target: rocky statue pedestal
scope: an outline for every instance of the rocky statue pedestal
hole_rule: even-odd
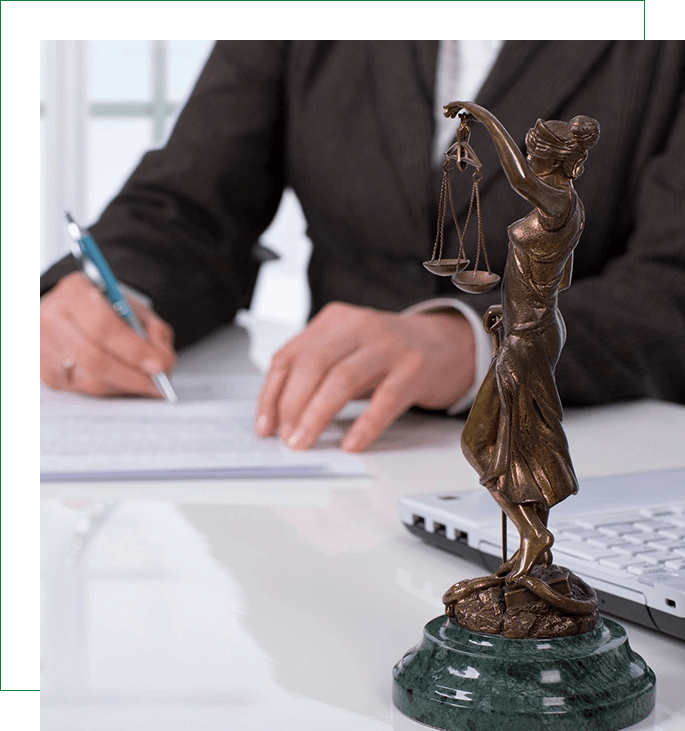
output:
[[[403,714],[430,727],[452,731],[616,731],[636,723],[648,716],[655,704],[655,675],[640,656],[631,651],[624,627],[608,619],[600,619],[595,628],[582,634],[546,639],[518,639],[471,631],[443,614],[425,625],[423,641],[404,655],[393,671],[393,703]]]

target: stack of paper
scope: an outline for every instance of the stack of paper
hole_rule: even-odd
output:
[[[337,446],[342,436],[341,430],[333,425],[324,433],[315,448],[306,452],[292,452],[277,438],[260,438],[254,433],[255,396],[260,382],[250,375],[232,378],[200,377],[175,378],[174,384],[179,396],[179,404],[174,405],[151,399],[98,399],[70,394],[58,394],[41,386],[41,480],[163,479],[178,478],[229,478],[366,476],[366,472],[359,458],[343,453]]]

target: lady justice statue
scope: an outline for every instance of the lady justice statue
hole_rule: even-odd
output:
[[[592,118],[578,115],[569,122],[539,120],[526,136],[527,158],[523,155],[505,128],[490,112],[475,103],[456,101],[445,106],[445,116],[462,115],[462,126],[469,117],[482,123],[492,138],[511,187],[535,207],[529,214],[509,227],[509,251],[502,283],[502,304],[489,309],[484,318],[484,327],[493,337],[496,348],[491,366],[475,400],[462,435],[462,450],[485,486],[520,533],[520,546],[514,555],[493,576],[454,585],[443,598],[449,610],[470,593],[504,582],[507,587],[523,587],[565,612],[581,614],[592,611],[590,600],[561,595],[544,580],[544,571],[533,577],[532,568],[551,567],[553,536],[546,526],[550,508],[579,489],[562,424],[562,409],[555,381],[555,370],[565,339],[565,326],[558,308],[558,292],[570,286],[574,250],[584,227],[584,209],[572,183],[581,173],[590,148],[599,140],[599,124]]]
[[[490,271],[480,223],[480,161],[469,144],[469,120],[481,122],[491,136],[511,187],[534,207],[528,215],[508,227],[509,250],[502,280],[502,304],[489,308],[483,324],[493,340],[493,359],[462,431],[462,452],[521,536],[518,550],[493,575],[456,583],[443,595],[446,613],[425,624],[422,641],[407,652],[393,669],[393,703],[402,713],[426,725],[449,731],[491,731],[502,728],[531,731],[617,731],[648,716],[655,704],[655,674],[630,647],[624,628],[598,614],[596,592],[566,569],[552,564],[553,536],[547,526],[550,508],[579,489],[562,424],[562,411],[554,372],[565,340],[565,326],[558,308],[558,293],[570,285],[574,251],[584,227],[584,208],[572,185],[599,136],[599,124],[592,118],[578,115],[568,122],[539,120],[526,136],[527,157],[522,154],[504,127],[489,111],[471,102],[454,101],[445,106],[445,116],[461,118],[456,142],[447,153],[434,253],[426,268],[437,275],[450,276],[457,287],[469,292],[486,291],[496,285],[500,276]],[[471,203],[464,228],[460,229],[452,202],[449,170],[475,166]],[[449,199],[461,247],[457,259],[442,259],[444,217]],[[473,271],[465,271],[464,235],[475,204],[478,215],[478,251]],[[488,271],[477,269],[481,253]]]

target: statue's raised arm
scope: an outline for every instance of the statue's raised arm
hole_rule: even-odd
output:
[[[524,156],[502,123],[486,109],[472,102],[455,101],[445,105],[445,116],[454,118],[463,110],[476,120],[484,125],[493,140],[504,171],[512,188],[537,208],[544,218],[553,221],[563,219],[573,206],[571,198],[572,180],[581,174],[588,149],[594,145],[599,135],[599,127],[596,121],[588,117],[578,116],[568,123],[564,122],[538,120],[526,137],[528,156]]]

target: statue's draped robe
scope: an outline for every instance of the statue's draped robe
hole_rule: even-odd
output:
[[[564,276],[564,272],[582,231],[584,217],[582,205],[575,192],[570,190],[571,204],[560,221],[547,218],[535,210],[509,227],[509,250],[503,281],[502,302],[503,314],[500,344],[473,405],[462,436],[464,454],[477,472],[483,485],[500,493],[514,503],[538,503],[547,509],[577,491],[578,486],[562,424],[562,409],[555,381],[555,370],[566,336],[565,326],[557,305],[558,292]]]

